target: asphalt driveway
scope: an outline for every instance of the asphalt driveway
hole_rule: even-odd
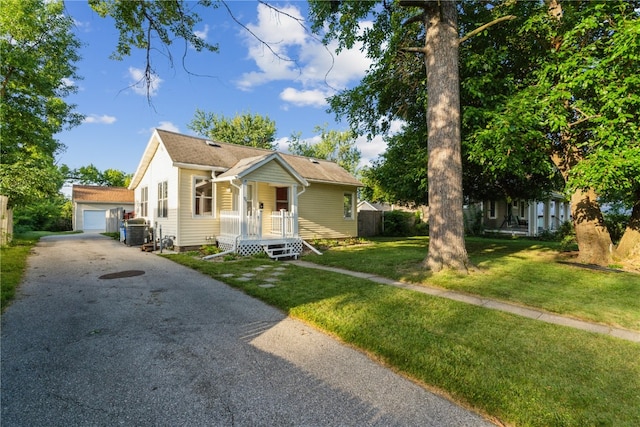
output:
[[[13,304],[2,315],[1,350],[1,421],[3,426],[390,426],[476,426],[492,424],[376,364],[367,357],[300,322],[288,319],[283,313],[206,276],[162,258],[98,235],[85,234],[43,238],[30,258],[26,277]]]

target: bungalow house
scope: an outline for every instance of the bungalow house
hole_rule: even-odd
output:
[[[296,256],[301,253],[306,240],[318,238],[345,238],[357,236],[356,193],[362,184],[350,174],[333,162],[285,154],[274,151],[214,141],[156,129],[149,140],[129,187],[135,194],[135,217],[143,217],[156,231],[156,236],[171,236],[175,250],[185,250],[215,243],[225,251],[248,255],[266,251],[271,257]]]
[[[480,204],[483,224],[486,230],[500,233],[519,234],[529,236],[537,236],[540,232],[557,230],[562,223],[571,220],[569,203],[561,193],[553,193],[544,201],[530,200],[514,200],[508,201],[504,199],[485,201]]]
[[[72,202],[73,206],[72,219],[72,229],[78,231],[103,232],[112,230],[107,230],[107,226],[110,218],[114,215],[118,216],[117,220],[122,220],[122,213],[127,212],[132,212],[134,208],[134,194],[131,190],[121,187],[93,186],[87,185],[72,185]],[[113,231],[117,231],[117,226],[115,226]]]

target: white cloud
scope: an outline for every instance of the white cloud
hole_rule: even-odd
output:
[[[160,129],[173,132],[180,133],[179,127],[173,123],[169,121],[160,121],[157,126],[149,128],[143,128],[137,131],[138,134],[143,135],[150,136],[156,129]]]
[[[199,38],[206,41],[210,29],[208,24],[205,24],[204,29],[201,31],[194,31],[194,34]]]
[[[280,94],[280,99],[286,102],[291,103],[297,106],[304,106],[323,107],[327,105],[326,99],[329,95],[328,93],[317,89],[311,90],[299,90],[290,87],[283,90]]]
[[[356,142],[357,147],[361,150],[361,158],[360,167],[367,165],[371,165],[371,162],[376,159],[387,150],[387,144],[383,137],[378,135],[371,140],[370,141],[364,136],[359,137]],[[401,120],[393,120],[390,124],[389,135],[394,135],[400,131],[405,122]]]
[[[83,121],[83,123],[94,124],[112,124],[116,122],[117,121],[116,117],[107,115],[105,115],[89,114]]]
[[[171,122],[167,121],[161,121],[157,127],[158,128],[164,130],[173,132],[180,133],[180,130],[178,126]]]
[[[130,80],[130,85],[133,91],[137,94],[145,96],[154,96],[156,95],[163,80],[157,75],[152,75],[150,79],[150,83],[148,89],[145,79],[144,70],[133,67],[129,67],[128,71]]]
[[[296,85],[300,88],[289,87],[281,93],[280,98],[297,106],[326,106],[325,98],[334,94],[336,90],[345,89],[349,83],[362,79],[371,62],[360,50],[361,46],[357,45],[352,49],[342,51],[339,55],[335,54],[336,42],[326,47],[306,30],[298,21],[287,16],[289,15],[301,20],[302,16],[298,7],[292,5],[278,9],[285,13],[279,13],[262,4],[257,5],[257,22],[246,26],[255,36],[244,31],[240,34],[244,39],[248,49],[248,58],[255,63],[257,70],[242,74],[236,84],[240,89],[248,91],[254,87],[274,81],[290,81],[291,86]],[[317,98],[321,93],[323,97],[321,103]],[[363,26],[372,25],[365,22]]]

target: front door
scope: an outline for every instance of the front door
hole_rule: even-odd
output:
[[[284,210],[289,211],[289,187],[276,187],[276,211]]]

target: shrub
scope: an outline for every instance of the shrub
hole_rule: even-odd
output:
[[[384,222],[383,230],[384,228],[383,235],[397,237],[405,237],[414,234],[415,217],[413,213],[395,210],[393,211],[384,212],[383,222]]]
[[[204,256],[216,254],[221,252],[221,250],[215,245],[202,245],[200,248],[199,252]]]
[[[481,209],[479,209],[477,205],[470,205],[468,209],[464,210],[464,220],[465,234],[473,236],[478,236],[484,234],[484,226],[482,220],[483,213]]]
[[[630,216],[623,212],[614,209],[613,211],[609,212],[603,214],[604,220],[605,225],[609,232],[612,241],[614,244],[618,244],[623,235],[628,224]]]

